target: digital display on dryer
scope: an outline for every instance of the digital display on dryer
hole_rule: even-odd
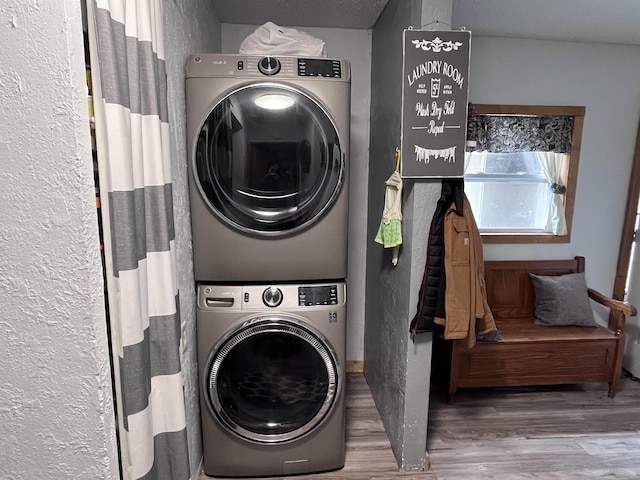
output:
[[[298,287],[299,306],[331,305],[335,305],[338,304],[338,293],[336,285],[329,285],[325,286]]]
[[[341,65],[339,60],[308,59],[298,59],[298,76],[317,76],[326,77],[341,78]]]

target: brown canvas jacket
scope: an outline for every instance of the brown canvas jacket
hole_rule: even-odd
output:
[[[445,216],[444,224],[446,289],[445,294],[445,304],[446,318],[434,320],[445,327],[445,339],[466,339],[466,344],[470,348],[476,344],[476,335],[496,330],[495,322],[487,301],[486,287],[484,277],[484,264],[481,238],[468,199],[464,195],[462,215],[459,214],[455,204],[451,205]]]

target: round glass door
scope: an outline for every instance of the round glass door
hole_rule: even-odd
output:
[[[274,443],[295,439],[307,433],[320,423],[332,406],[338,390],[338,377],[335,354],[331,351],[319,332],[294,320],[279,318],[259,318],[248,322],[232,333],[220,348],[213,352],[207,371],[206,385],[211,410],[229,430],[240,436],[257,442]]]
[[[224,97],[213,109],[201,128],[195,151],[194,171],[200,191],[213,213],[230,225],[242,231],[264,235],[282,235],[301,229],[317,220],[335,200],[341,188],[344,174],[343,148],[336,128],[327,112],[307,95],[294,88],[271,84],[256,84],[236,90]]]

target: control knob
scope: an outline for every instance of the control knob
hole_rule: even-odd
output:
[[[265,75],[274,75],[278,73],[281,69],[281,65],[280,61],[276,58],[271,56],[268,56],[263,58],[259,61],[258,66],[259,71]]]
[[[262,298],[265,305],[269,307],[277,307],[282,303],[283,299],[283,295],[282,291],[278,288],[273,286],[267,288],[263,291]]]

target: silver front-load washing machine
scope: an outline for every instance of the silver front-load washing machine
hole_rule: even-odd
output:
[[[350,109],[350,64],[344,60],[318,58],[266,57],[241,55],[204,54],[189,56],[186,67],[186,98],[190,196],[195,280],[207,282],[292,282],[347,278],[348,176]]]
[[[229,286],[201,284],[197,292],[197,320],[204,473],[213,476],[276,476],[334,470],[343,467],[345,458],[345,433],[344,426],[346,288],[344,283]]]

